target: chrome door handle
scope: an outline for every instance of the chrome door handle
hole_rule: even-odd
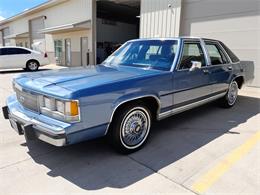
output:
[[[209,70],[207,69],[203,69],[204,74],[209,74]]]
[[[233,67],[232,66],[228,66],[228,70],[233,70]]]

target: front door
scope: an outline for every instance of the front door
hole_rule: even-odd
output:
[[[81,37],[81,63],[82,67],[84,65],[89,65],[89,61],[88,48],[88,38],[86,37]]]
[[[209,78],[208,69],[206,61],[205,54],[203,51],[200,41],[187,41],[189,40],[183,42],[183,49],[181,57],[180,62],[177,67],[173,74],[173,80],[174,94],[173,101],[174,107],[177,107],[195,102],[205,98],[211,94],[212,90],[209,84]],[[191,69],[193,64],[199,64],[202,66],[192,69]]]
[[[71,64],[71,40],[69,39],[65,39],[65,64],[66,66],[70,66]]]

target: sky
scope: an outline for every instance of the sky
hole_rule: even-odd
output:
[[[40,4],[47,1],[48,0],[0,0],[0,20],[2,20],[6,18],[8,18],[21,12],[26,10],[27,9],[31,8]]]

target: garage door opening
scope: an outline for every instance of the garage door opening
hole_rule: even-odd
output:
[[[125,42],[129,40],[134,39],[139,37],[140,0],[113,0],[109,1],[97,1],[97,18],[96,22],[97,38],[96,36],[97,44],[97,62],[98,64],[105,60],[109,55]]]

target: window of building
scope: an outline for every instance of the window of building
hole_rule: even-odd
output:
[[[54,40],[54,45],[55,55],[56,63],[60,65],[61,63],[62,65],[62,49],[63,51],[62,46],[63,48],[62,40]]]

